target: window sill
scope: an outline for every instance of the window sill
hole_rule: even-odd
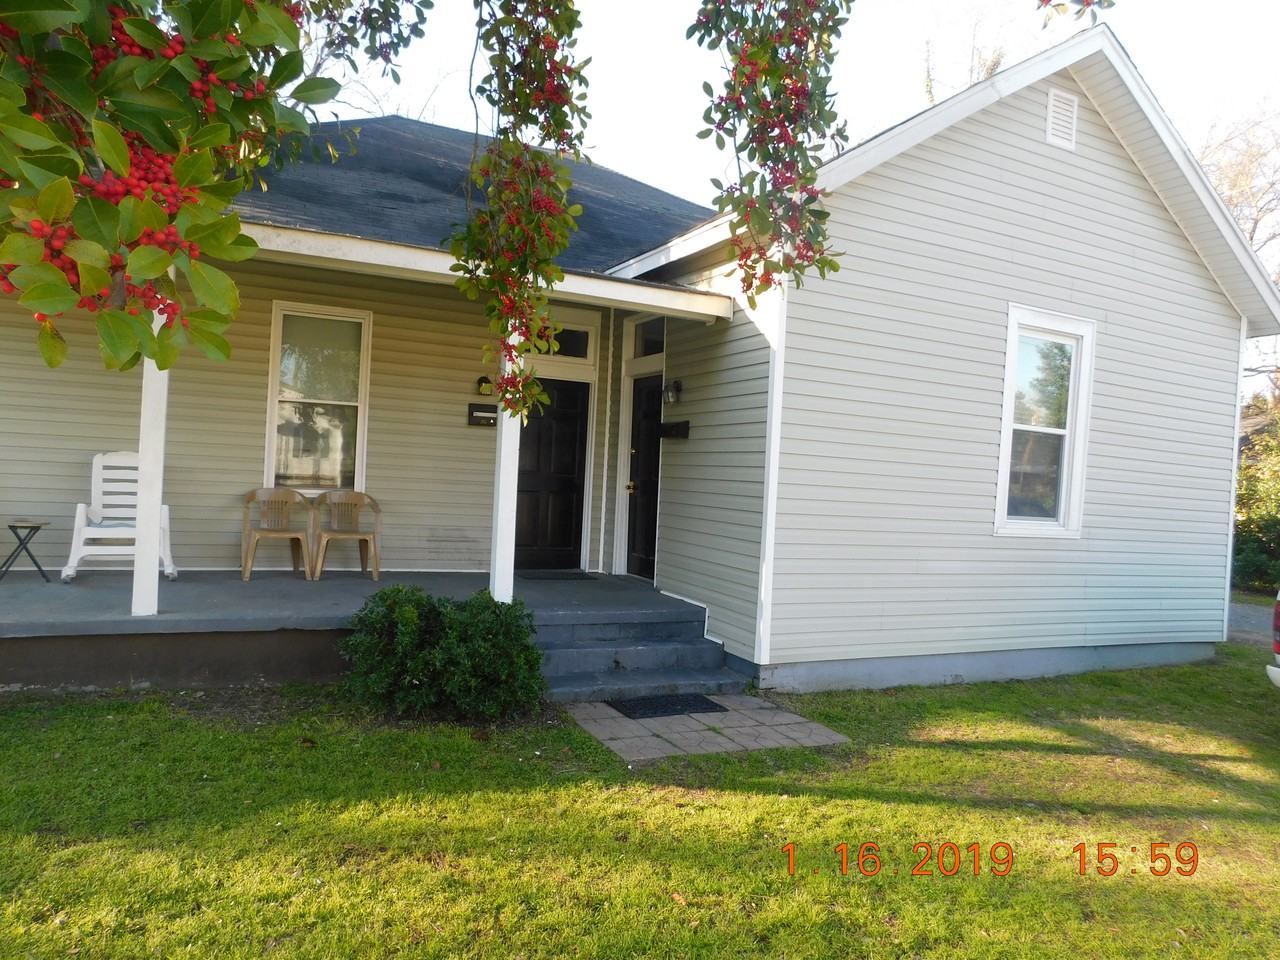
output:
[[[1082,531],[1078,528],[1070,528],[1055,524],[1046,524],[1007,522],[997,522],[994,529],[994,536],[1053,539],[1080,539]]]

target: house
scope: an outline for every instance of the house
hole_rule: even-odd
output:
[[[188,358],[168,376],[167,416],[144,385],[140,427],[138,378],[98,370],[88,320],[67,320],[76,353],[60,371],[43,370],[29,346],[29,324],[10,303],[0,351],[0,514],[47,516],[56,522],[34,545],[50,567],[64,562],[73,504],[86,497],[88,460],[95,451],[164,445],[163,481],[177,563],[185,573],[239,568],[241,495],[257,485],[353,486],[378,496],[387,519],[384,570],[485,572],[497,597],[510,598],[516,570],[556,592],[555,569],[631,577],[669,600],[693,604],[730,665],[768,687],[802,690],[1038,675],[1203,658],[1225,637],[1239,372],[1243,338],[1280,332],[1278,294],[1113,33],[1100,26],[1005,71],[829,161],[822,174],[841,271],[745,304],[737,294],[723,218],[604,169],[581,169],[574,190],[585,211],[555,301],[562,350],[534,363],[553,400],[529,425],[472,423],[486,374],[481,313],[452,290],[442,239],[462,216],[461,186],[472,136],[392,117],[364,122],[357,156],[287,169],[238,204],[262,253],[234,270],[244,300],[225,365]],[[149,565],[135,577],[134,612],[155,612],[155,578]],[[23,622],[0,619],[5,636],[51,634],[29,603]],[[89,573],[39,602],[59,605],[93,580]],[[216,603],[235,607],[239,580],[226,573]],[[148,629],[146,616],[101,629],[121,635]],[[260,621],[264,631],[306,624],[283,616]]]

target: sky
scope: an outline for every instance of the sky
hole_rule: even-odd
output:
[[[696,140],[705,103],[703,80],[718,86],[722,60],[684,37],[698,4],[694,0],[577,0],[582,19],[578,54],[593,59],[588,67],[590,120],[586,150],[592,161],[698,203],[709,204],[714,194],[711,178],[727,179],[733,160],[708,140]],[[969,86],[975,48],[983,57],[1000,50],[1007,67],[1069,37],[1088,23],[1060,16],[1045,30],[1034,0],[856,0],[840,46],[833,84],[837,107],[854,144],[929,106],[925,91],[926,57],[931,60],[936,97],[940,100]],[[1275,74],[1280,23],[1280,4],[1269,0],[1119,0],[1101,18],[1114,30],[1188,145],[1196,152],[1219,130],[1258,114],[1280,109]],[[468,130],[476,128],[469,78],[475,31],[472,0],[436,0],[424,39],[408,50],[401,62],[402,81],[398,86],[370,69],[319,115],[349,118],[392,113]]]
[[[594,162],[705,205],[713,195],[709,179],[723,176],[732,160],[709,141],[696,140],[705,103],[701,82],[719,79],[720,57],[685,39],[684,32],[697,8],[696,0],[578,0],[583,23],[578,50],[581,57],[591,56],[587,152]],[[838,108],[855,143],[927,107],[924,85],[926,50],[930,50],[938,99],[969,86],[972,50],[1003,51],[1006,66],[1032,55],[1082,29],[1070,16],[1042,30],[1034,0],[857,0],[841,42],[834,83]],[[1213,129],[1267,106],[1267,91],[1275,89],[1276,38],[1280,36],[1280,4],[1264,0],[1117,0],[1117,6],[1104,14],[1187,142],[1196,150]],[[468,93],[475,20],[471,0],[438,0],[428,19],[428,36],[404,54],[400,86],[369,69],[336,107],[320,111],[346,117],[393,113],[470,130],[476,121]]]

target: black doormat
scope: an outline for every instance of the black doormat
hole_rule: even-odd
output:
[[[727,712],[727,708],[704,696],[705,695],[665,695],[606,701],[607,704],[630,719],[641,719],[663,717],[692,713],[704,713]]]
[[[595,575],[576,570],[530,570],[517,572],[516,576],[524,580],[563,581],[592,580],[596,579]]]

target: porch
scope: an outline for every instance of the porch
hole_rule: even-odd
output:
[[[130,615],[131,571],[87,570],[70,584],[43,583],[35,572],[16,568],[0,584],[0,638],[210,633],[255,633],[280,630],[307,631],[343,631],[364,601],[375,590],[393,584],[417,585],[432,594],[462,599],[489,585],[486,572],[385,573],[378,583],[355,571],[329,571],[315,583],[287,571],[258,570],[247,584],[232,571],[184,571],[176,581],[160,580],[157,614],[145,618]],[[540,628],[623,619],[640,624],[701,617],[701,609],[658,592],[648,583],[633,577],[577,575],[570,579],[516,573],[514,594],[529,606]]]
[[[263,571],[246,584],[234,572],[193,571],[159,585],[159,612],[146,618],[131,615],[129,571],[87,571],[72,584],[44,583],[33,571],[13,571],[0,585],[0,688],[170,688],[336,680],[346,669],[335,644],[369,594],[392,583],[416,585],[433,594],[462,599],[489,585],[488,573],[390,573],[377,583],[355,572],[331,572],[315,583],[283,571]],[[723,647],[705,637],[705,610],[662,593],[638,578],[600,575],[516,573],[513,593],[530,607],[552,699],[566,701],[687,692],[731,693],[743,689],[746,678],[727,669]]]

